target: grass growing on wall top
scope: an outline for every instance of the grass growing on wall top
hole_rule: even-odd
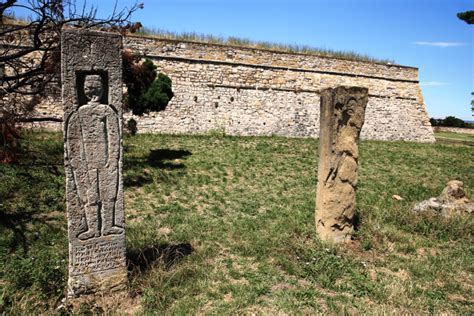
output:
[[[274,314],[355,313],[432,313],[469,314],[473,312],[474,239],[472,234],[473,218],[447,219],[416,216],[410,211],[414,203],[439,194],[449,179],[464,181],[470,195],[474,195],[473,146],[453,144],[421,144],[402,142],[363,141],[360,146],[361,165],[357,197],[361,223],[354,244],[333,247],[320,243],[315,235],[314,218],[317,165],[317,140],[273,137],[181,136],[143,134],[125,138],[124,175],[127,248],[130,265],[129,297],[117,301],[107,307],[91,304],[82,306],[83,311],[124,313],[128,311],[164,314]],[[62,135],[58,133],[25,134],[24,147],[31,155],[19,165],[0,165],[0,312],[26,314],[35,312],[54,313],[65,292],[67,277],[67,241],[65,213]],[[402,201],[391,199],[394,194],[402,196]]]
[[[217,44],[221,44],[246,47],[262,49],[266,49],[284,52],[309,54],[313,54],[328,57],[333,57],[357,61],[365,61],[390,64],[394,64],[393,60],[375,58],[368,55],[350,51],[339,51],[323,48],[317,48],[305,45],[295,45],[280,43],[276,43],[264,41],[257,41],[243,38],[233,37],[225,37],[208,34],[202,34],[194,32],[182,32],[180,33],[154,28],[143,27],[135,34],[139,35],[154,36],[158,38],[189,41],[193,41]]]
[[[386,59],[376,58],[366,54],[363,54],[352,51],[341,51],[325,48],[319,48],[306,45],[296,45],[281,43],[277,43],[265,41],[259,41],[231,36],[225,37],[209,34],[204,34],[193,32],[173,32],[157,28],[143,27],[132,35],[138,35],[149,36],[166,39],[201,42],[215,44],[220,44],[253,48],[260,49],[267,49],[281,52],[298,53],[328,57],[332,57],[354,61],[363,61],[387,64],[395,64],[394,60]],[[13,17],[5,17],[4,23],[9,24],[16,24],[23,25],[28,23],[28,19]]]

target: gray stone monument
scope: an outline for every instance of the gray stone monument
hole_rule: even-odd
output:
[[[80,30],[64,29],[61,40],[62,84],[62,95],[64,107],[64,133],[65,155],[66,192],[69,244],[69,268],[68,295],[73,298],[82,294],[123,289],[127,283],[127,271],[126,267],[122,167],[122,40],[120,35]]]
[[[354,218],[356,206],[356,192],[358,165],[358,140],[364,122],[366,105],[368,100],[368,89],[357,87],[339,87],[332,89],[325,89],[321,93],[319,156],[317,194],[316,203],[316,229],[319,237],[323,240],[335,243],[350,239],[354,229]]]

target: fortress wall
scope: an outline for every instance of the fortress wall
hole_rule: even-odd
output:
[[[126,113],[125,119],[133,117],[138,123],[138,132],[169,133],[204,133],[216,131],[232,135],[277,135],[295,137],[317,137],[319,133],[319,91],[327,87],[334,87],[340,85],[369,87],[369,101],[366,112],[365,124],[362,131],[362,139],[401,140],[423,142],[434,142],[434,136],[424,104],[418,81],[418,69],[410,67],[324,57],[314,55],[286,53],[259,49],[236,47],[223,45],[139,37],[128,37],[123,40],[125,48],[151,58],[160,71],[168,75],[172,80],[174,96],[165,111],[137,117]],[[38,108],[39,115],[61,114],[60,103],[48,102]]]
[[[379,63],[359,61],[353,61],[337,58],[319,57],[313,54],[292,53],[276,51],[265,49],[259,49],[219,44],[214,44],[198,42],[164,39],[160,39],[138,36],[128,36],[125,40],[125,48],[130,48],[143,54],[171,57],[191,58],[195,59],[244,63],[253,65],[276,66],[287,68],[299,68],[324,71],[338,72],[347,74],[375,76],[383,76],[394,79],[418,81],[418,73],[417,68]]]

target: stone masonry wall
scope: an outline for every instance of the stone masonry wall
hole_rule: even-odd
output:
[[[418,82],[418,72],[416,68],[361,61],[355,61],[304,54],[298,54],[214,44],[130,36],[123,39],[125,48],[139,53],[153,60],[159,71],[168,75],[172,80],[174,96],[165,111],[137,117],[126,114],[125,119],[132,117],[137,120],[139,132],[165,133],[204,133],[216,131],[231,135],[276,135],[296,137],[318,137],[319,131],[320,89],[341,85],[369,87],[369,98],[364,126],[361,137],[367,139],[433,142],[434,138]],[[38,115],[62,117],[62,111],[59,104],[55,102],[54,97],[37,108]]]

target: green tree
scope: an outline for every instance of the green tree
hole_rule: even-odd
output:
[[[461,20],[465,21],[468,24],[474,24],[474,10],[470,10],[470,11],[461,12],[457,14],[457,17]],[[474,100],[472,100],[471,103],[471,112],[473,112],[473,115],[471,116],[474,116]],[[474,92],[470,94],[474,96]]]
[[[128,90],[125,99],[125,104],[128,109],[132,110],[132,113],[136,115],[142,115],[146,113],[164,110],[173,96],[171,79],[163,73],[157,74],[156,67],[151,60],[147,58],[142,62],[140,56],[125,52],[123,60],[124,64],[123,68],[124,74],[123,76]]]
[[[164,110],[167,105],[169,101],[173,96],[173,93],[171,87],[171,79],[167,76],[160,72],[157,77],[145,93],[141,96],[141,104],[144,111],[159,111]]]
[[[440,121],[439,119],[431,118],[430,117],[430,122],[432,126],[439,126],[439,121]]]
[[[443,119],[440,119],[430,118],[430,122],[432,126],[437,126],[456,127],[460,127],[462,128],[471,127],[470,124],[466,123],[464,120],[457,118],[453,116],[448,116]]]
[[[453,127],[465,127],[465,125],[466,123],[462,120],[453,116],[447,116],[443,121],[442,125],[444,126]]]
[[[459,19],[464,21],[468,24],[474,24],[474,12],[472,9],[471,11],[467,11],[458,13],[457,16]]]
[[[474,99],[471,101],[471,112],[473,112],[473,115],[471,116],[474,116]],[[474,92],[473,92],[470,94],[474,97]]]

